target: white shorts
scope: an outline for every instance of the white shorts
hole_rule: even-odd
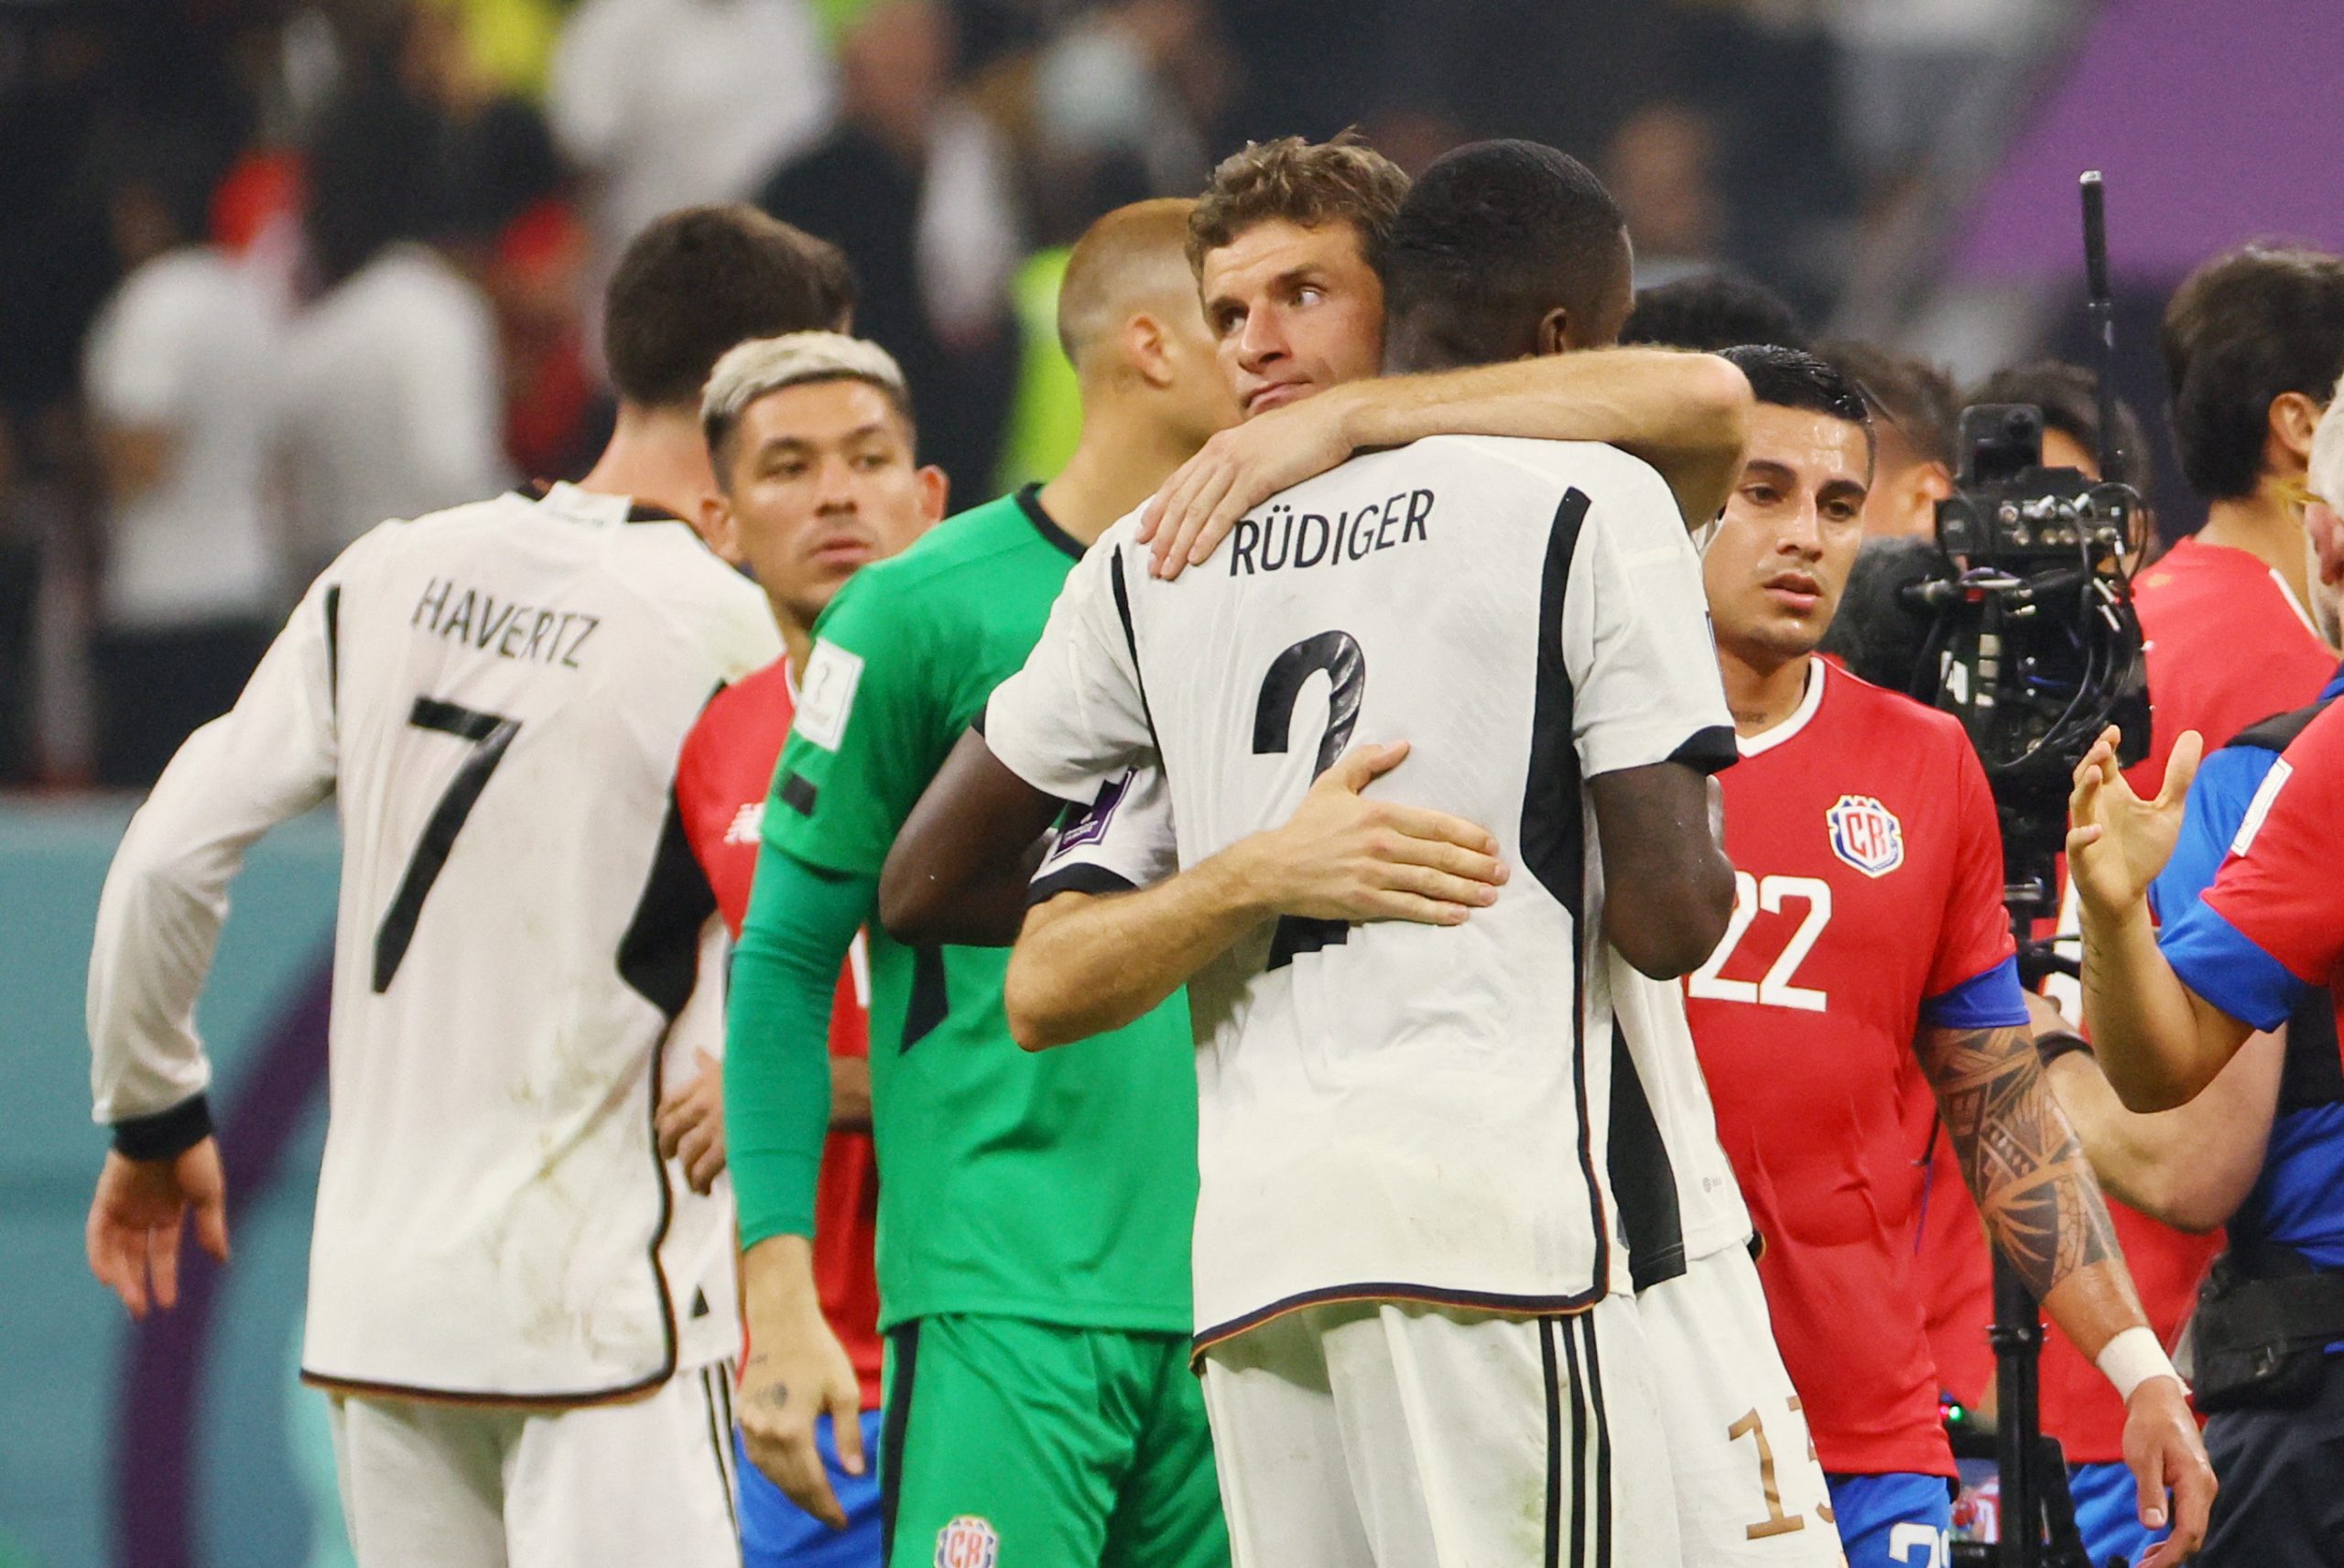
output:
[[[1666,1452],[1648,1380],[1647,1357],[1631,1298],[1617,1295],[1574,1317],[1523,1320],[1389,1301],[1329,1304],[1285,1314],[1214,1346],[1205,1355],[1202,1380],[1235,1568],[1675,1568],[1680,1558]]]
[[[1679,1524],[1687,1568],[1838,1568],[1846,1562],[1831,1516],[1827,1480],[1815,1454],[1805,1417],[1773,1337],[1768,1310],[1756,1268],[1746,1249],[1735,1245],[1690,1262],[1684,1274],[1644,1289],[1636,1298],[1676,1480]]]
[[[721,1363],[678,1375],[641,1400],[543,1411],[344,1395],[329,1396],[342,1505],[358,1568],[636,1568],[651,1563],[685,1568],[736,1568],[740,1561],[732,1468],[729,1365]]]

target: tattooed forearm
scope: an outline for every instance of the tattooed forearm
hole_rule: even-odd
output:
[[[2119,1256],[2107,1210],[2077,1135],[2049,1087],[2027,1030],[2013,1029],[1927,1029],[1918,1045],[1962,1171],[1997,1245],[2038,1300],[2077,1271]]]

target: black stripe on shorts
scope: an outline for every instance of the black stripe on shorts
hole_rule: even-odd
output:
[[[880,1444],[882,1563],[892,1563],[904,1465],[904,1452],[915,1379],[919,1320],[914,1319],[889,1331],[886,1336],[892,1357],[884,1400]]]

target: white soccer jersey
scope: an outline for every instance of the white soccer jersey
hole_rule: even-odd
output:
[[[1752,1221],[1717,1130],[1714,1112],[1689,1030],[1681,985],[1644,977],[1607,945],[1603,958],[1615,1031],[1608,1168],[1617,1208],[1617,1232],[1629,1249],[1632,1279],[1638,1290],[1679,1275],[1688,1263],[1750,1243]],[[1036,871],[1029,899],[1037,903],[1066,891],[1105,895],[1154,885],[1179,870],[1178,839],[1161,767],[1151,764],[1109,781],[1084,813],[1066,828]]]
[[[107,1123],[168,1110],[204,1087],[209,1075],[191,1015],[244,848],[269,826],[337,795],[344,840],[331,1015],[331,1112],[313,1232],[303,1370],[314,1381],[361,1391],[567,1402],[636,1390],[736,1348],[729,1194],[696,1198],[656,1154],[652,1117],[663,1078],[694,1072],[692,1047],[721,1051],[721,1001],[695,978],[718,949],[711,897],[670,810],[673,769],[683,737],[714,689],[778,656],[778,636],[765,600],[677,520],[631,522],[627,502],[558,485],[542,500],[515,494],[373,530],[343,553],[309,591],[232,710],[187,741],[125,834],[102,897],[88,1005],[97,1119]]]
[[[1032,659],[990,701],[984,729],[994,753],[1033,784],[1087,806],[1122,772],[1161,759],[1183,867],[1289,816],[1313,777],[1354,743],[1409,740],[1410,759],[1373,791],[1488,825],[1520,875],[1460,928],[1282,921],[1199,974],[1189,990],[1200,1040],[1200,1186],[1195,1257],[1199,1335],[1204,1344],[1308,1302],[1367,1295],[1514,1311],[1571,1310],[1621,1287],[1605,1164],[1612,1045],[1588,776],[1673,760],[1715,768],[1734,753],[1708,629],[1698,566],[1666,485],[1644,463],[1602,446],[1450,437],[1361,459],[1285,493],[1242,523],[1212,563],[1169,584],[1148,576],[1128,518],[1105,535],[1071,577]]]

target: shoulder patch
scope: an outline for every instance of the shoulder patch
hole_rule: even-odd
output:
[[[933,1561],[936,1568],[996,1568],[999,1552],[999,1537],[990,1522],[981,1516],[961,1515],[951,1519],[939,1531]]]
[[[841,741],[864,663],[863,658],[826,640],[817,642],[799,683],[798,702],[790,730],[824,750],[835,752]]]
[[[1843,795],[1827,813],[1830,848],[1837,858],[1867,876],[1877,880],[1901,866],[1905,859],[1901,820],[1874,797]]]
[[[2230,856],[2246,857],[2279,793],[2292,775],[2292,766],[2283,758],[2274,762],[2253,795],[2230,847]]]

